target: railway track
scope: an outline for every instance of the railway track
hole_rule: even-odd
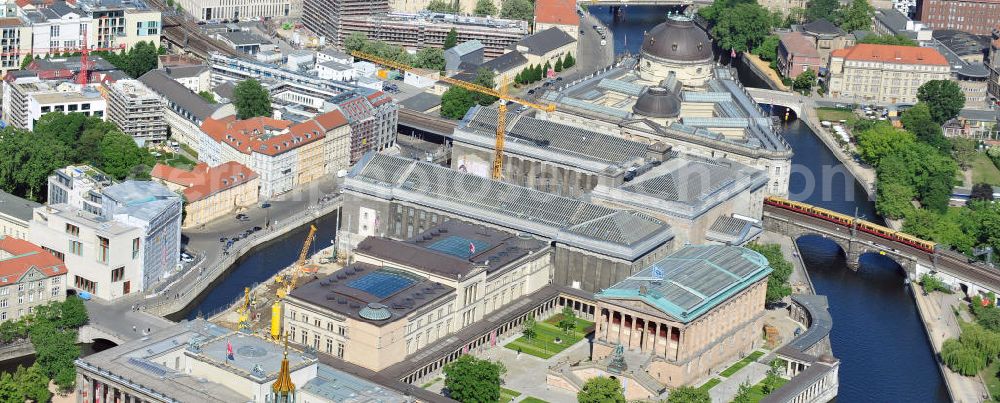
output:
[[[186,18],[182,14],[168,13],[168,8],[163,0],[148,0],[149,4],[163,12],[162,23],[162,34],[165,39],[190,53],[207,60],[209,52],[219,52],[231,56],[239,56],[239,53],[202,32],[197,24]]]

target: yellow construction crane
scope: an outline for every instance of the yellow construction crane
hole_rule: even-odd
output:
[[[249,318],[251,302],[250,287],[245,287],[245,293],[243,302],[236,310],[239,315],[238,330],[250,330],[250,318]]]
[[[272,306],[271,329],[271,335],[273,340],[278,341],[282,335],[282,327],[281,320],[282,308],[281,303],[284,298],[294,289],[298,279],[304,268],[309,249],[312,244],[317,228],[315,225],[311,225],[309,232],[305,240],[298,259],[295,264],[291,273],[279,274],[275,280],[278,285],[276,292],[276,300]],[[289,278],[282,278],[287,275]]]
[[[557,107],[553,104],[540,104],[510,96],[508,92],[508,82],[501,83],[498,90],[473,83],[448,77],[442,76],[440,80],[453,85],[472,91],[492,96],[501,100],[498,110],[498,119],[496,131],[496,139],[492,174],[492,178],[496,180],[502,180],[503,155],[506,120],[507,102],[514,102],[535,109],[547,112],[553,112]],[[352,51],[350,55],[363,59],[391,68],[403,71],[416,69],[415,67],[359,51]]]

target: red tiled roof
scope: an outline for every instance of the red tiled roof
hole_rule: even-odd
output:
[[[577,3],[576,0],[536,0],[535,5],[535,23],[563,25],[570,25],[575,26],[579,25],[579,17],[576,12]]]
[[[936,50],[931,48],[891,45],[859,44],[853,47],[835,50],[831,53],[832,57],[840,57],[846,60],[863,61],[873,61],[900,64],[933,65],[948,65],[947,59]]]
[[[63,262],[40,247],[27,241],[7,236],[7,237],[0,236],[0,250],[14,256],[6,258],[0,258],[0,278],[7,280],[0,282],[0,286],[14,283],[32,268],[36,268],[47,277],[51,277],[59,275],[65,275],[67,271]]]
[[[820,57],[820,56],[813,42],[804,35],[798,32],[789,32],[780,34],[780,41],[791,54],[801,57]]]
[[[346,117],[338,110],[333,110],[333,111],[320,115],[316,116],[314,120],[327,131],[337,127],[343,126],[348,124]]]
[[[249,168],[235,161],[230,161],[210,169],[206,163],[199,163],[190,171],[180,169],[161,164],[155,165],[150,175],[155,178],[185,187],[184,195],[188,203],[204,199],[221,191],[233,188],[246,183],[259,176]]]

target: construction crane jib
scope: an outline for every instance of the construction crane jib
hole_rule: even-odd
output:
[[[508,92],[508,82],[501,83],[499,90],[469,82],[448,77],[440,77],[440,81],[472,91],[492,96],[502,100],[499,104],[492,174],[492,179],[501,180],[503,171],[503,155],[506,126],[507,102],[514,102],[538,110],[549,112],[555,111],[557,107],[553,104],[541,104],[510,96]],[[404,71],[416,69],[415,67],[377,56],[358,51],[351,51],[352,56],[370,61],[387,67]]]

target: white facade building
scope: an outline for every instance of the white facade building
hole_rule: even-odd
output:
[[[33,130],[35,122],[43,115],[50,112],[59,112],[66,113],[77,112],[104,119],[107,107],[107,103],[98,90],[91,86],[82,86],[78,84],[66,81],[50,80],[41,80],[35,75],[3,81],[2,119],[9,125],[26,130]]]

